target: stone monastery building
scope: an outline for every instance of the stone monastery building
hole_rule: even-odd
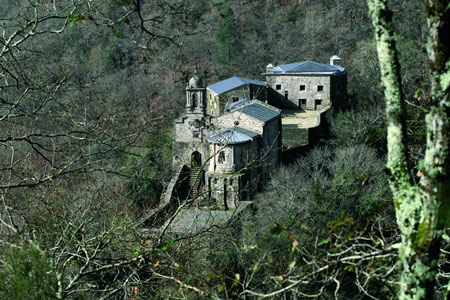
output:
[[[308,61],[287,64],[274,67],[270,64],[266,67],[266,73],[264,73],[269,90],[269,103],[277,107],[310,110],[320,110],[326,107],[330,107],[333,101],[333,105],[341,105],[346,94],[347,78],[346,70],[340,66],[341,59],[337,56],[330,57],[330,64],[325,64]]]
[[[265,82],[238,77],[233,77],[206,87],[197,75],[191,78],[186,89],[186,114],[175,120],[175,130],[173,148],[173,170],[178,170],[177,179],[185,169],[185,189],[189,190],[187,197],[196,197],[205,199],[219,209],[231,209],[236,207],[239,201],[250,201],[268,183],[270,170],[280,164],[283,146],[283,137],[285,130],[290,130],[291,135],[300,134],[301,130],[312,130],[320,125],[320,115],[333,105],[339,105],[343,103],[346,92],[347,71],[339,65],[340,57],[332,56],[328,64],[307,61],[276,66],[269,64],[266,69]],[[312,122],[305,124],[305,116],[312,116]]]

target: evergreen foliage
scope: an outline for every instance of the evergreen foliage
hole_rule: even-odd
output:
[[[236,65],[238,62],[237,58],[240,56],[242,48],[240,36],[239,31],[239,24],[235,18],[233,10],[229,6],[224,12],[222,20],[216,32],[215,36],[218,46],[217,52],[215,56],[214,55],[215,59],[219,65],[221,71],[224,75],[229,76],[231,75],[231,71],[234,65]]]
[[[0,271],[0,299],[31,299],[35,300],[56,299],[57,283],[56,274],[50,261],[46,256],[44,252],[34,245],[19,247],[10,247],[5,253],[3,265]]]

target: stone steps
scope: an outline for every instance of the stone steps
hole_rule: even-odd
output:
[[[200,186],[203,175],[203,171],[201,167],[192,167],[191,172],[189,178],[189,185],[191,189],[191,195],[194,199],[197,196],[200,191]]]

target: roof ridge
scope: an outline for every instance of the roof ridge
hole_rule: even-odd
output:
[[[334,73],[338,74],[346,71],[342,66],[335,65],[331,65],[331,64],[307,60],[307,61],[296,62],[292,63],[284,64],[274,67],[274,73],[306,73],[310,72],[315,73]]]
[[[265,82],[238,76],[234,76],[207,86],[209,87],[206,88],[218,94],[221,94],[234,89],[242,86],[248,84],[262,85],[266,85],[266,83]]]
[[[266,123],[272,120],[281,114],[280,110],[269,105],[264,105],[266,104],[256,100],[251,102],[244,106],[239,107],[229,113],[239,112],[249,117],[262,122]],[[253,108],[256,107],[256,110],[251,108]],[[262,111],[261,110],[266,110],[266,112]],[[267,111],[271,111],[268,114]]]

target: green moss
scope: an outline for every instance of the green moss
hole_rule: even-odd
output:
[[[450,61],[449,59],[446,63],[445,70],[446,68],[446,72],[440,76],[440,88],[444,91],[448,90],[450,86]]]

